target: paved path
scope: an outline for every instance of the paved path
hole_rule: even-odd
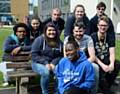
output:
[[[15,88],[0,88],[0,94],[15,94]]]
[[[0,94],[15,94],[15,88],[14,87],[12,88],[0,88]],[[114,85],[112,88],[113,91],[115,91],[115,94],[120,94],[120,82],[119,85]],[[31,94],[39,94],[37,93],[32,93],[34,92],[30,93]],[[120,81],[120,78],[118,78],[117,81]],[[31,91],[35,91],[37,90],[33,90]],[[100,94],[102,93],[97,93]]]

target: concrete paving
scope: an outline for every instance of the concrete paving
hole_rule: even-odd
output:
[[[0,94],[15,94],[15,87],[11,88],[0,88]],[[117,78],[116,82],[117,80],[119,83],[118,84],[113,86],[112,89],[113,92],[114,90],[115,94],[120,94],[120,82],[120,78]],[[31,90],[32,92],[28,94],[40,94],[36,92],[36,90]],[[96,93],[99,94],[103,94],[101,93]]]
[[[11,88],[0,88],[0,94],[15,94],[15,87]]]

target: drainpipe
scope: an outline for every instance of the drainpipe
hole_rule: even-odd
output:
[[[115,0],[111,0],[111,6],[110,15],[111,21],[113,18],[113,9],[114,5],[113,7],[114,1]]]

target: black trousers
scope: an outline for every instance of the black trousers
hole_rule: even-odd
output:
[[[81,89],[78,87],[72,87],[64,91],[64,94],[91,94],[86,90]]]
[[[104,94],[112,94],[110,92],[112,91],[110,90],[111,86],[115,83],[114,82],[119,73],[120,67],[120,63],[116,62],[115,61],[115,66],[113,67],[115,67],[114,71],[110,72],[112,73],[108,73],[104,72],[100,67],[100,71],[99,76],[100,74],[99,79],[99,87],[100,91]]]

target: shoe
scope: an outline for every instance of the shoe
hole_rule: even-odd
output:
[[[1,85],[4,87],[5,87],[9,85],[9,84],[10,83],[6,82]]]

